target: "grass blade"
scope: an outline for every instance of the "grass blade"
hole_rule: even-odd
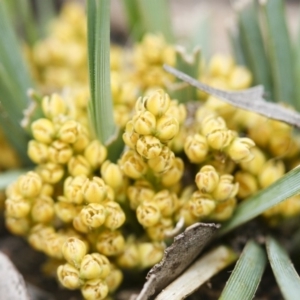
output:
[[[271,266],[277,282],[282,293],[285,299],[290,300],[295,300],[299,299],[300,291],[300,279],[288,256],[286,252],[273,238],[269,237],[266,244],[268,256]]]
[[[300,166],[291,171],[286,174],[267,188],[262,190],[253,196],[247,199],[238,205],[233,216],[229,221],[225,222],[218,233],[220,235],[227,233],[237,227],[258,216],[266,210],[283,201],[290,197],[300,193]]]
[[[237,27],[230,27],[228,31],[229,36],[231,45],[231,47],[235,60],[238,65],[241,65],[246,66],[246,60],[244,52],[242,47],[241,38],[241,33]]]
[[[245,247],[225,287],[219,299],[220,300],[241,300],[239,299],[247,300],[247,299],[251,300],[254,296],[260,281],[266,265],[266,257],[265,253],[262,248],[253,241],[249,241]]]

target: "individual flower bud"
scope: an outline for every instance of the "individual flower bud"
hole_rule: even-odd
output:
[[[106,184],[107,184],[113,188],[115,190],[119,189],[122,186],[123,182],[123,174],[120,167],[116,164],[112,163],[108,160],[104,162],[101,167],[101,173],[102,177]]]
[[[136,211],[137,218],[139,222],[142,226],[147,227],[153,226],[158,223],[159,220],[161,216],[161,214],[158,206],[156,202],[151,201],[149,202],[144,202],[140,205],[139,206]]]
[[[29,157],[34,163],[38,164],[42,164],[48,161],[48,145],[45,144],[34,140],[30,140],[28,144],[28,149],[27,153]]]
[[[64,100],[57,94],[52,94],[51,97],[47,96],[43,97],[42,102],[42,109],[44,114],[47,118],[52,119],[57,116],[65,113],[66,111],[66,105]]]
[[[126,217],[122,209],[118,203],[113,201],[110,201],[105,203],[106,217],[104,224],[106,227],[112,230],[114,230],[120,227],[124,224]]]
[[[111,265],[111,270],[107,277],[105,279],[106,284],[107,282],[108,288],[110,293],[112,293],[119,287],[123,280],[123,275],[122,271],[118,269],[112,264]]]
[[[182,123],[186,120],[187,114],[186,106],[182,103],[179,104],[177,100],[172,100],[169,108],[168,109],[165,114],[169,116],[173,116],[178,122],[180,124],[184,124]]]
[[[62,248],[63,245],[66,239],[66,236],[63,235],[58,233],[52,233],[54,234],[50,234],[45,241],[45,248],[44,250],[47,255],[51,257],[59,259],[63,259]]]
[[[207,141],[205,137],[201,135],[197,134],[195,134],[195,135],[187,137],[184,146],[184,150],[189,159],[192,163],[200,163],[204,161],[208,153],[209,149]]]
[[[74,266],[75,266],[78,270],[83,259],[87,252],[87,248],[84,242],[81,240],[75,237],[69,237],[65,242],[62,247],[62,253],[65,260],[70,264]]]
[[[53,185],[46,183],[45,182],[42,186],[42,187],[40,195],[47,196],[51,197],[53,195],[54,189]]]
[[[57,275],[60,283],[65,287],[72,290],[80,288],[81,284],[82,285],[81,281],[79,277],[79,271],[73,266],[67,263],[58,267],[57,271]]]
[[[253,156],[250,150],[251,148],[255,146],[255,144],[251,139],[247,138],[241,138],[237,137],[239,138],[235,138],[226,150],[226,152],[229,156],[230,158],[236,162],[238,162],[245,161],[245,162],[249,161],[253,159]]]
[[[159,139],[158,139],[153,136],[143,136],[139,138],[136,145],[136,149],[139,154],[143,157],[147,159],[155,158],[155,157],[159,156],[162,150],[162,145]]]
[[[233,176],[228,174],[225,174],[220,176],[219,182],[217,186],[213,192],[212,193],[213,198],[217,201],[224,201],[230,198],[232,198],[236,196],[238,192],[239,187],[238,183],[233,183],[234,178]]]
[[[101,226],[104,223],[106,215],[104,206],[100,204],[96,203],[91,203],[86,206],[83,207],[80,213],[80,217],[83,223],[87,226],[91,228],[97,228]]]
[[[181,179],[183,175],[184,169],[184,164],[181,158],[176,157],[173,161],[173,163],[170,169],[163,173],[160,178],[162,183],[164,187],[170,187],[179,182]]]
[[[64,195],[66,199],[64,201],[71,203],[78,204],[82,204],[84,199],[84,193],[82,189],[83,186],[88,182],[88,178],[84,175],[80,175],[78,176],[72,177],[68,177],[64,182]]]
[[[285,171],[285,167],[283,162],[280,160],[274,160],[272,159],[268,161],[262,166],[259,176],[258,174],[258,181],[261,187],[262,188],[266,188],[277,180],[284,175]]]
[[[291,134],[292,133],[280,132],[276,132],[276,135],[271,135],[269,141],[269,150],[274,157],[281,156],[285,156],[292,150],[292,146],[293,138]],[[298,148],[296,145],[297,152],[298,154]]]
[[[30,201],[25,199],[20,196],[13,196],[5,200],[5,212],[7,217],[14,218],[24,218],[29,214],[31,207]]]
[[[234,67],[234,60],[229,56],[224,55],[220,54],[217,54],[212,57],[209,64],[209,72],[212,76],[219,77],[225,77],[229,75]]]
[[[78,136],[76,141],[72,144],[73,151],[76,153],[80,154],[85,151],[89,144],[90,144],[90,140],[88,134],[84,132],[80,132]]]
[[[122,137],[125,144],[132,149],[135,149],[135,144],[136,146],[137,141],[139,138],[139,134],[134,131],[134,123],[131,119],[131,121],[127,122],[125,129],[125,131]]]
[[[156,128],[156,132],[155,136],[163,142],[166,142],[172,139],[178,134],[179,128],[179,124],[178,122],[173,116],[169,115],[164,115],[157,120]]]
[[[49,147],[49,160],[54,163],[60,164],[64,164],[68,162],[72,156],[73,154],[72,148],[67,144],[58,140],[55,140]]]
[[[95,169],[99,168],[100,166],[106,158],[107,156],[107,150],[98,140],[94,140],[87,146],[84,152],[84,156],[92,168]]]
[[[19,236],[23,236],[27,235],[32,225],[31,224],[30,220],[27,218],[14,218],[6,216],[5,219],[5,225],[8,230],[13,234]]]
[[[172,166],[174,164],[175,156],[173,152],[166,146],[162,146],[162,150],[159,156],[157,156],[148,160],[147,163],[154,173],[159,174],[163,174],[169,170]]]
[[[147,111],[142,111],[136,118],[134,122],[134,129],[138,134],[145,135],[150,135],[154,132],[156,125],[156,121],[155,117],[151,112]]]
[[[166,232],[171,231],[174,229],[173,220],[170,218],[161,218],[161,220],[155,225],[147,228],[146,230],[147,234],[152,241],[161,241],[165,240],[166,236]]]
[[[212,133],[207,136],[207,142],[210,147],[216,150],[222,150],[228,146],[229,146],[233,139],[234,139],[235,135],[233,131],[229,130],[225,129],[227,130],[222,130],[216,131]]]
[[[85,175],[88,176],[91,174],[92,170],[92,169],[89,163],[84,156],[80,155],[72,156],[68,163],[68,169],[69,173],[73,176]]]
[[[129,186],[127,190],[127,195],[129,199],[131,209],[136,210],[138,206],[143,202],[141,201],[149,201],[154,197],[155,193],[151,185],[146,181],[140,180],[141,181],[136,181],[134,185],[133,186]]]
[[[220,221],[220,222],[228,220],[232,215],[236,206],[237,200],[236,202],[236,198],[230,198],[226,200],[226,201],[218,203],[214,211],[210,216],[209,218],[212,220],[216,221]]]
[[[60,201],[55,203],[54,208],[56,216],[65,223],[69,223],[73,221],[77,214],[77,210],[73,203],[69,203]]]
[[[28,241],[31,246],[35,249],[40,251],[44,251],[45,247],[45,244],[49,237],[53,235],[55,232],[54,228],[50,226],[47,226],[43,224],[39,224],[34,226],[33,226],[30,231],[30,233],[28,237]]]
[[[64,170],[62,166],[58,164],[52,163],[47,163],[43,165],[41,165],[37,168],[37,172],[41,177],[45,183],[54,184],[60,181],[62,178],[64,174]]]
[[[197,191],[192,194],[192,197],[188,204],[189,209],[194,216],[202,218],[209,216],[212,213],[216,206],[216,204],[212,197],[208,194],[204,194],[199,191]]]
[[[55,128],[53,124],[50,120],[44,118],[40,118],[32,123],[31,126],[32,134],[35,140],[42,143],[49,144],[53,141],[55,134]]]
[[[262,151],[262,150],[257,147],[250,148],[251,156],[253,156],[253,159],[249,161],[241,161],[240,164],[241,168],[245,171],[249,172],[254,175],[257,176],[261,171],[262,166],[266,163],[266,159],[265,155]]]
[[[108,187],[105,183],[102,178],[94,176],[92,180],[86,180],[81,186],[81,192],[83,193],[84,199],[86,202],[91,203],[100,203],[106,199],[108,191]]]
[[[258,189],[258,184],[257,180],[255,176],[248,172],[247,172],[240,171],[235,173],[235,180],[239,185],[239,189],[237,195],[239,198],[244,199],[254,194]]]
[[[208,135],[217,131],[223,130],[227,130],[226,123],[222,117],[218,117],[213,114],[211,114],[204,118],[201,123],[201,134],[204,136],[208,136]]]
[[[160,262],[163,256],[164,252],[164,248],[161,244],[155,243],[142,243],[138,245],[138,249],[140,258],[140,266],[142,269],[151,267],[157,263]]]
[[[38,223],[47,223],[51,221],[53,219],[54,215],[54,202],[52,198],[47,196],[42,196],[35,200],[35,201],[31,209],[31,214],[32,220]]]
[[[184,224],[185,226],[189,226],[195,223],[200,219],[194,215],[190,210],[187,203],[186,205],[181,208],[178,212],[176,216],[176,220],[180,220],[182,217],[184,220]]]
[[[116,261],[119,267],[120,266],[121,268],[130,269],[135,268],[139,263],[139,254],[138,250],[137,243],[133,242],[130,242],[126,243],[124,251],[119,255],[117,256]]]
[[[172,193],[168,190],[163,190],[157,193],[156,193],[151,202],[155,203],[159,209],[162,216],[165,217],[170,217],[176,210],[178,206],[178,202],[177,195],[174,193]]]
[[[160,89],[143,98],[144,106],[144,107],[156,117],[160,117],[161,116],[168,110],[170,103],[170,98],[168,94],[166,93],[161,89]]]
[[[130,151],[125,152],[122,157],[120,163],[121,168],[124,173],[129,177],[133,179],[138,179],[142,177],[146,173],[147,169],[147,164],[143,161],[142,157],[132,150],[128,150]]]
[[[118,231],[114,231],[106,230],[99,234],[99,235],[96,242],[96,247],[99,252],[104,255],[108,256],[112,256],[120,254],[124,249],[125,245],[125,241],[123,235]]]
[[[110,263],[106,256],[102,255],[98,253],[91,253],[93,254],[88,254],[84,256],[80,265],[80,278],[84,279],[85,280],[98,279],[96,278],[104,279],[107,277],[110,271]]]
[[[83,222],[81,217],[82,216],[78,215],[74,218],[72,223],[74,228],[78,231],[82,233],[88,233],[90,232],[90,228]]]
[[[41,177],[35,172],[31,171],[19,177],[18,182],[18,186],[20,191],[22,195],[23,196],[27,198],[33,198],[39,195],[41,191],[42,187],[42,181]]]
[[[219,182],[219,175],[218,173],[213,166],[207,165],[205,165],[205,166],[201,168],[199,172],[196,174],[195,181],[198,188],[202,193],[210,193],[214,191],[217,186]]]
[[[81,131],[81,124],[74,120],[68,120],[61,126],[58,132],[58,138],[63,142],[70,144],[75,143]]]
[[[82,296],[83,294],[84,299],[89,300],[93,300],[95,299],[100,300],[105,299],[109,291],[106,282],[101,279],[95,279],[87,281],[84,284],[81,289]]]
[[[246,68],[242,66],[235,66],[231,72],[228,81],[229,85],[232,90],[239,90],[248,88],[251,85],[252,81],[252,76],[250,71]]]

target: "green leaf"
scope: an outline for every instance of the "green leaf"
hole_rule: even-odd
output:
[[[20,176],[28,171],[29,170],[23,169],[15,169],[17,170],[12,170],[4,172],[0,174],[0,190],[2,190],[6,189],[7,186],[17,180],[19,176]]]
[[[242,5],[236,7],[237,12],[238,16],[238,23],[240,35],[239,36],[241,40],[240,41],[246,61],[248,67],[251,71],[253,75],[254,79],[254,84],[263,84],[267,92],[272,96],[271,78],[270,69],[266,54],[264,47],[263,39],[261,31],[259,25],[258,16],[258,12],[256,4],[253,0],[248,0],[250,1],[243,2]]]
[[[281,291],[283,295],[286,300],[295,300],[299,299],[300,291],[300,280],[299,276],[296,271],[286,252],[273,238],[269,237],[266,244],[268,256],[271,266],[277,282]]]
[[[247,199],[238,205],[231,219],[224,223],[218,233],[220,236],[247,222],[258,216],[262,213],[268,209],[281,202],[295,195],[300,193],[300,168],[298,167],[291,171],[286,174],[270,186],[262,190],[253,196]]]
[[[266,257],[265,253],[259,245],[252,241],[249,241],[245,247],[225,287],[219,299],[220,300],[242,300],[253,299],[266,265]]]
[[[247,65],[244,51],[243,50],[241,40],[241,33],[238,28],[232,27],[234,28],[229,28],[228,32],[230,40],[231,46],[232,51],[236,62],[238,65],[241,65],[246,66]]]
[[[91,101],[89,108],[94,131],[99,141],[106,145],[108,145],[114,137],[116,133],[116,127],[114,122],[110,80],[110,0],[88,0],[88,47],[89,61],[90,79]]]
[[[45,36],[47,32],[48,26],[51,20],[55,17],[56,13],[55,7],[53,1],[36,1],[35,4],[36,4],[38,21],[39,27],[39,33],[40,37],[41,37]]]
[[[162,33],[165,38],[168,42],[174,42],[174,35],[172,30],[171,21],[171,16],[169,4],[169,0],[138,0],[139,4],[140,18],[142,21],[142,25],[146,32],[155,33],[153,34]]]
[[[271,73],[273,81],[274,95],[274,100],[277,102],[284,102],[290,104],[295,104],[296,94],[295,85],[296,87],[294,64],[294,59],[289,35],[286,22],[285,16],[284,1],[280,0],[268,0],[260,2],[262,7],[264,26],[265,24],[265,32],[268,56],[270,57],[270,61]],[[299,104],[297,108],[300,108]]]

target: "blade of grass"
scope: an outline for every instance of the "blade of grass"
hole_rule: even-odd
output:
[[[231,27],[230,29],[229,27],[228,34],[230,39],[231,47],[235,60],[238,65],[241,65],[246,66],[246,60],[244,52],[242,47],[241,40],[241,33],[238,28],[239,27]]]
[[[42,37],[46,35],[49,23],[55,16],[56,14],[55,6],[53,1],[36,1],[37,15],[38,16],[39,32],[40,37]]]
[[[297,30],[298,30],[294,47],[295,63],[295,70],[296,82],[300,82],[300,12],[299,10],[298,21],[298,26]],[[298,83],[295,88],[296,88],[296,100],[295,105],[299,111],[300,103],[300,86]]]
[[[265,0],[260,2],[262,9],[262,17],[263,17],[267,48],[267,51],[270,58],[271,76],[272,74],[274,93],[274,100],[277,102],[284,102],[288,104],[295,104],[296,94],[295,86],[296,86],[293,54],[285,17],[285,13],[284,2],[281,0]],[[298,110],[300,107],[298,104]]]
[[[218,233],[219,236],[223,235],[226,233],[258,216],[266,210],[283,201],[290,197],[300,193],[300,166],[291,171],[286,174],[270,186],[262,190],[253,196],[247,199],[237,206],[233,216],[229,221],[225,222]]]
[[[226,285],[219,299],[220,300],[241,300],[239,299],[247,300],[251,300],[254,296],[260,281],[266,265],[266,257],[265,253],[262,248],[253,241],[249,241],[246,245]]]
[[[286,300],[295,300],[299,299],[300,291],[300,279],[293,265],[288,256],[287,252],[279,245],[277,241],[270,237],[268,237],[266,245],[269,260],[274,274],[277,282],[281,291],[283,295]]]

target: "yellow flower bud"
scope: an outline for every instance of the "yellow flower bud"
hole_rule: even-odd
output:
[[[54,119],[52,118],[59,116],[57,115],[65,114],[66,110],[66,105],[64,100],[57,94],[52,94],[51,97],[47,96],[43,97],[42,102],[42,109],[45,116],[50,119]]]
[[[262,151],[262,150],[257,147],[250,148],[251,156],[253,156],[253,159],[249,161],[241,161],[240,164],[241,168],[246,171],[250,172],[252,174],[257,176],[261,172],[262,166],[266,163],[266,159],[265,155]]]
[[[152,93],[148,96],[144,97],[143,100],[144,107],[156,117],[160,117],[161,116],[168,110],[170,103],[170,98],[168,94],[163,91],[164,90],[159,89]]]
[[[36,173],[32,171],[31,171],[19,177],[18,182],[18,186],[19,190],[22,195],[23,196],[27,198],[33,198],[39,195],[41,191],[42,187],[42,180],[40,176]]]
[[[144,97],[139,97],[136,102],[135,105],[135,109],[136,113],[140,113],[144,111],[145,111],[145,107],[144,103],[145,101],[145,97],[143,98]]]
[[[78,231],[82,233],[88,233],[90,232],[90,228],[83,222],[81,217],[82,216],[78,215],[74,218],[72,223],[74,228]]]
[[[27,235],[32,225],[31,224],[30,220],[26,218],[13,218],[6,216],[5,219],[5,225],[8,230],[13,234],[19,236],[23,236]]]
[[[241,138],[237,137],[239,138],[235,138],[226,150],[226,152],[229,156],[230,158],[236,162],[238,162],[245,161],[245,162],[249,161],[253,159],[253,156],[250,150],[251,148],[255,146],[255,144],[251,139],[247,138]]]
[[[222,117],[218,117],[213,114],[211,114],[204,118],[201,123],[201,134],[204,136],[208,136],[208,135],[217,131],[223,130],[227,130],[226,123]]]
[[[44,251],[48,256],[53,257],[59,259],[63,259],[62,251],[62,247],[67,237],[57,233],[54,233],[49,235],[45,241],[45,246]]]
[[[170,115],[162,115],[157,121],[156,128],[156,132],[155,136],[159,138],[162,142],[166,142],[172,139],[178,134],[179,128],[179,124],[177,120],[172,116]]]
[[[257,180],[255,176],[248,172],[238,171],[240,172],[235,173],[235,181],[239,184],[239,188],[237,196],[242,199],[244,199],[254,194],[258,189],[258,184]]]
[[[108,160],[104,162],[101,167],[101,173],[102,177],[106,184],[107,184],[113,188],[115,190],[119,189],[122,185],[124,181],[123,176],[123,174],[120,167],[116,164],[112,163]]]
[[[105,299],[108,293],[108,287],[106,283],[106,282],[101,279],[95,279],[87,281],[84,284],[81,289],[82,296],[83,294],[84,299],[89,300],[96,300],[94,299],[100,300]]]
[[[272,159],[268,161],[262,166],[259,176],[258,174],[258,181],[262,189],[267,187],[284,175],[285,171],[285,167],[283,162],[280,160],[272,160]]]
[[[5,200],[5,212],[7,217],[14,218],[24,218],[29,214],[31,207],[30,201],[25,199],[20,196],[13,196]]]
[[[48,164],[40,165],[37,169],[37,173],[40,175],[44,182],[51,184],[54,184],[60,181],[62,178],[64,174],[64,170],[62,166],[58,164],[52,163],[46,163]]]
[[[125,241],[123,235],[118,231],[114,231],[106,230],[99,234],[98,239],[97,237],[96,247],[99,252],[104,255],[108,256],[112,256],[120,254],[124,249],[125,245]]]
[[[37,199],[36,199],[32,207],[31,212],[31,216],[33,221],[40,223],[47,223],[51,221],[54,217],[54,202],[52,198],[47,196],[41,196]]]
[[[110,201],[105,203],[106,217],[104,224],[106,227],[112,230],[114,230],[120,227],[124,224],[126,218],[125,214],[122,209],[118,203],[113,201]]]
[[[46,196],[50,196],[49,197],[53,195],[54,189],[53,185],[46,183],[45,182],[42,186],[41,192],[40,195]]]
[[[125,131],[122,137],[125,144],[132,149],[135,149],[135,144],[136,146],[137,141],[139,138],[139,134],[134,131],[134,123],[131,119],[131,121],[127,122],[125,129]]]
[[[99,227],[104,223],[106,215],[104,206],[100,204],[96,203],[91,203],[86,206],[83,207],[80,213],[80,217],[83,223],[89,227],[94,229]]]
[[[175,228],[174,227],[172,219],[168,218],[160,218],[162,219],[158,223],[153,226],[147,228],[146,230],[147,234],[152,241],[163,241],[166,237],[166,232],[170,231]]]
[[[123,275],[122,271],[118,269],[112,264],[111,265],[111,271],[105,279],[106,284],[107,283],[110,293],[112,293],[119,287],[123,280]]]
[[[184,150],[189,159],[192,163],[199,163],[203,162],[206,158],[209,149],[207,141],[205,137],[201,135],[197,134],[195,134],[195,135],[187,137],[184,146]]]
[[[215,54],[211,59],[209,63],[209,71],[210,75],[217,77],[227,76],[231,73],[233,68],[234,68],[234,60],[229,56],[224,55],[220,54]]]
[[[223,174],[225,175],[221,175],[218,184],[212,193],[213,198],[217,201],[224,201],[237,195],[239,186],[238,183],[233,183],[234,178],[233,176],[228,174]]]
[[[61,126],[58,132],[58,138],[63,142],[70,144],[75,143],[81,131],[81,124],[74,120],[68,120]]]
[[[158,206],[156,202],[151,201],[149,202],[144,202],[140,205],[139,206],[136,211],[137,218],[140,224],[144,226],[144,227],[148,227],[153,226],[158,223],[161,216],[161,214]]]
[[[213,213],[211,214],[209,218],[212,220],[221,222],[229,219],[232,215],[236,206],[237,200],[236,202],[236,198],[230,198],[226,200],[226,201],[218,203]]]
[[[79,134],[76,141],[72,144],[72,149],[73,147],[74,152],[82,154],[80,153],[84,152],[90,143],[90,140],[87,133],[81,132],[83,133],[79,133]],[[90,160],[88,159],[87,159],[88,161]]]
[[[67,144],[58,140],[55,140],[49,147],[49,160],[54,163],[61,164],[65,164],[69,161],[73,154],[72,148]]]
[[[31,126],[32,134],[36,141],[47,144],[49,144],[53,141],[55,134],[55,128],[53,124],[50,120],[44,118],[40,118],[32,123]]]
[[[79,268],[82,261],[87,252],[87,248],[84,242],[81,240],[75,237],[69,237],[65,242],[62,247],[62,253],[65,260],[70,264],[74,266],[78,269]]]
[[[73,203],[62,202],[60,201],[55,203],[54,208],[56,216],[65,223],[69,223],[73,221],[77,214],[77,210]]]
[[[162,145],[159,139],[158,139],[153,136],[143,136],[139,138],[136,145],[136,149],[139,154],[143,157],[147,159],[155,158],[155,157],[159,156],[162,150]]]
[[[106,158],[107,154],[107,150],[98,140],[94,140],[88,145],[84,152],[84,156],[93,169],[96,169],[100,167],[100,166]]]
[[[68,163],[68,169],[69,173],[73,176],[85,175],[88,176],[91,174],[92,170],[91,166],[85,157],[81,155],[72,156]]]
[[[82,283],[79,277],[79,271],[73,266],[67,263],[58,267],[57,271],[57,275],[60,283],[65,287],[72,290],[75,289],[79,289],[82,284]]]
[[[43,224],[38,224],[31,228],[30,233],[28,237],[28,241],[31,246],[35,249],[39,251],[44,251],[45,247],[45,242],[46,244],[47,239],[55,233],[55,231],[53,227],[47,226]]]
[[[132,150],[128,150],[130,151],[125,152],[122,157],[120,163],[122,171],[129,177],[134,179],[138,179],[142,177],[147,171],[147,164],[143,161],[142,157]]]
[[[45,144],[40,142],[34,141],[36,140],[30,140],[28,144],[28,149],[27,153],[29,157],[34,163],[38,164],[42,164],[48,161],[48,145]]]
[[[246,89],[247,88],[251,85],[252,81],[252,77],[251,72],[244,67],[242,66],[235,66],[231,72],[229,76],[228,82],[231,89],[234,90]]]
[[[182,123],[186,120],[187,114],[186,106],[184,104],[180,103],[179,105],[177,100],[172,100],[168,109],[165,114],[173,117],[177,120],[179,124],[184,124]]]
[[[88,182],[88,178],[84,175],[80,175],[73,178],[74,177],[68,177],[64,182],[64,195],[66,199],[64,199],[64,202],[72,203],[77,204],[82,204],[84,199],[84,193],[82,189],[84,185]]]
[[[162,146],[162,150],[159,156],[157,156],[148,160],[147,163],[154,173],[159,174],[163,174],[169,170],[172,166],[174,164],[175,156],[173,152],[166,146]]]
[[[196,174],[195,181],[198,188],[202,193],[209,193],[213,192],[216,188],[219,182],[219,175],[218,173],[213,166],[207,165],[205,165],[205,166],[201,168],[199,172]]]
[[[151,112],[147,111],[142,111],[136,118],[134,122],[134,129],[138,134],[145,135],[150,135],[154,132],[156,125],[156,121],[155,117]]]
[[[183,175],[184,169],[184,164],[181,158],[176,157],[173,161],[172,167],[160,176],[162,177],[160,177],[162,185],[166,187],[170,187],[179,182]]]
[[[222,150],[226,147],[229,146],[235,136],[234,132],[226,129],[227,130],[221,130],[210,133],[207,137],[207,142],[210,147],[216,150]]]
[[[216,204],[212,197],[208,194],[204,194],[199,191],[197,191],[192,194],[192,198],[190,199],[188,203],[188,207],[190,211],[194,216],[202,218],[209,216],[212,213],[216,206]]]
[[[157,243],[142,243],[138,245],[138,249],[140,258],[140,266],[142,269],[150,267],[161,261],[162,258],[164,253],[164,248],[161,244]]]
[[[139,263],[139,254],[137,245],[134,241],[132,242],[128,241],[130,242],[126,243],[124,251],[119,255],[117,256],[116,261],[119,267],[120,266],[121,268],[130,269],[135,268]]]
[[[110,263],[106,256],[102,255],[98,253],[91,253],[93,254],[88,254],[84,256],[80,265],[80,278],[84,279],[85,280],[98,279],[96,278],[104,279],[107,277],[110,271]]]
[[[89,203],[100,203],[105,200],[109,191],[108,192],[108,187],[105,183],[102,178],[94,176],[92,180],[87,180],[81,185],[81,189],[84,196],[84,200]]]
[[[151,203],[155,203],[159,209],[162,216],[165,217],[170,217],[176,210],[178,206],[178,199],[176,194],[174,193],[170,193],[170,191],[168,190],[163,190],[157,193],[156,193],[151,202]]]

